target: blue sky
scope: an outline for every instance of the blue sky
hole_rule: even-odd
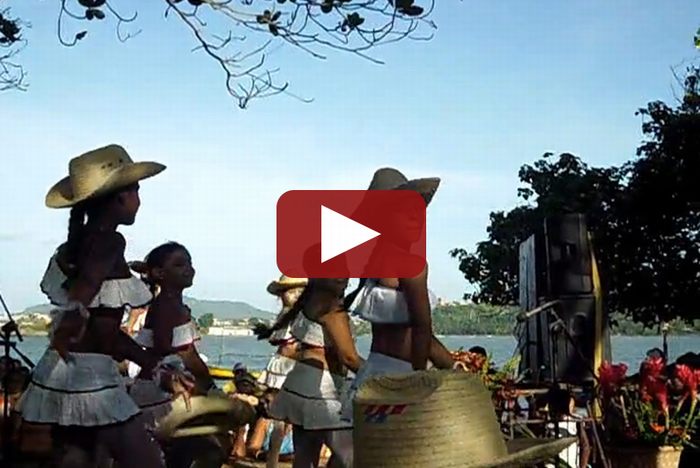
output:
[[[700,4],[696,1],[544,1],[536,2],[439,0],[434,18],[439,27],[432,42],[405,42],[381,48],[374,54],[387,63],[379,66],[353,56],[332,54],[323,62],[283,46],[270,57],[297,94],[315,99],[310,105],[282,96],[256,102],[243,112],[227,97],[218,66],[201,54],[189,52],[194,44],[187,30],[174,18],[164,20],[159,2],[144,2],[137,25],[143,32],[123,45],[116,40],[113,23],[93,25],[84,41],[75,48],[63,48],[55,37],[55,2],[32,0],[2,1],[32,22],[21,59],[29,74],[30,91],[0,94],[0,139],[3,143],[0,191],[4,214],[0,231],[0,290],[14,310],[44,301],[37,286],[51,252],[65,237],[68,212],[43,207],[45,191],[66,172],[69,158],[112,141],[124,145],[136,160],[157,160],[169,166],[163,174],[142,184],[143,207],[135,226],[124,229],[130,258],[140,258],[163,240],[176,240],[190,247],[198,272],[190,295],[201,298],[244,300],[269,311],[278,307],[264,289],[268,281],[279,275],[275,263],[275,202],[284,191],[297,188],[363,189],[376,168],[389,165],[399,168],[409,177],[440,176],[443,182],[428,212],[428,255],[431,287],[444,299],[460,299],[467,286],[448,251],[457,246],[471,247],[484,236],[489,213],[516,204],[517,169],[546,152],[571,152],[596,165],[618,164],[633,157],[641,138],[641,119],[633,113],[651,99],[672,100],[674,79],[670,68],[699,57],[691,37],[700,24]]]

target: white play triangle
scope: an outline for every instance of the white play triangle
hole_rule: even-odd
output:
[[[379,236],[380,233],[365,226],[325,206],[321,205],[321,264],[342,254],[351,249]]]

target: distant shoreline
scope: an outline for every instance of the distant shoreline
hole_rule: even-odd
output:
[[[436,334],[437,337],[452,336],[479,337],[505,337],[516,338],[511,334],[499,334],[477,333],[470,333],[466,334]],[[25,330],[20,327],[20,331],[24,337],[48,337],[48,331]],[[214,334],[202,333],[202,336],[226,338],[234,338],[254,336],[252,333],[240,334]],[[610,337],[642,337],[657,336],[661,339],[661,335],[651,333],[649,334],[625,334],[613,333]],[[668,335],[669,338],[681,336],[700,336],[700,333],[694,332],[687,333],[677,333]],[[369,333],[361,333],[356,336],[369,336]]]
[[[518,311],[516,307],[496,306],[484,304],[472,304],[451,303],[438,305],[432,312],[432,323],[434,333],[439,336],[507,336],[512,337]],[[200,329],[200,333],[212,336],[251,336],[253,327],[261,323],[269,324],[276,317],[268,312],[255,308],[244,302],[200,300],[192,298],[185,298]],[[52,307],[49,303],[31,307],[16,315],[16,320],[22,333],[28,336],[46,336],[50,318],[49,313]],[[611,336],[660,336],[656,328],[647,328],[619,314],[611,313],[609,318],[616,325],[610,329]],[[700,320],[690,323],[675,320],[669,324],[669,335],[675,336],[694,335],[700,334]],[[371,324],[354,318],[351,325],[356,336],[371,334]]]

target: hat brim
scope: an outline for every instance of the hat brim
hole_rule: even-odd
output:
[[[239,399],[219,397],[195,396],[190,399],[191,408],[188,410],[183,399],[179,398],[172,402],[172,410],[160,421],[156,430],[157,436],[162,439],[219,433],[226,430],[225,426],[230,429],[252,423],[256,415],[255,409],[249,404]]]
[[[72,191],[70,177],[66,177],[54,185],[49,191],[46,196],[45,201],[46,206],[50,208],[66,208],[74,206],[79,203],[98,196],[103,195],[122,188],[127,187],[140,181],[156,175],[164,170],[166,166],[162,164],[154,162],[136,162],[124,166],[115,170],[113,174],[99,187],[94,190],[79,197],[75,197]]]
[[[411,190],[419,193],[424,198],[426,205],[429,204],[435,194],[440,183],[440,178],[434,177],[429,178],[423,178],[410,180],[403,184],[393,189],[394,190]]]
[[[277,281],[272,281],[267,287],[267,292],[273,295],[279,295],[284,292],[291,289],[306,287],[308,283],[307,281],[300,280],[296,281],[293,281],[281,283]]]
[[[469,468],[507,468],[528,467],[554,458],[562,451],[577,441],[577,437],[566,437],[568,438],[552,439],[524,438],[507,441],[506,444],[509,454],[494,461],[489,463],[476,465]]]

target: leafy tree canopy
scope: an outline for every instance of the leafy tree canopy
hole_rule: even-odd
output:
[[[519,177],[523,185],[517,192],[524,203],[510,210],[491,213],[486,240],[479,243],[473,253],[461,248],[451,251],[466,279],[477,288],[476,292],[464,296],[475,301],[504,305],[516,304],[518,296],[518,264],[519,244],[533,233],[546,217],[571,212],[580,212],[586,214],[599,267],[606,304],[610,311],[622,313],[647,326],[679,318],[689,322],[700,318],[700,133],[700,70],[692,67],[685,79],[683,97],[674,107],[661,102],[653,102],[637,112],[645,118],[642,128],[645,138],[637,152],[637,158],[619,167],[590,167],[580,158],[570,154],[546,155],[532,165],[525,165],[520,170]]]

